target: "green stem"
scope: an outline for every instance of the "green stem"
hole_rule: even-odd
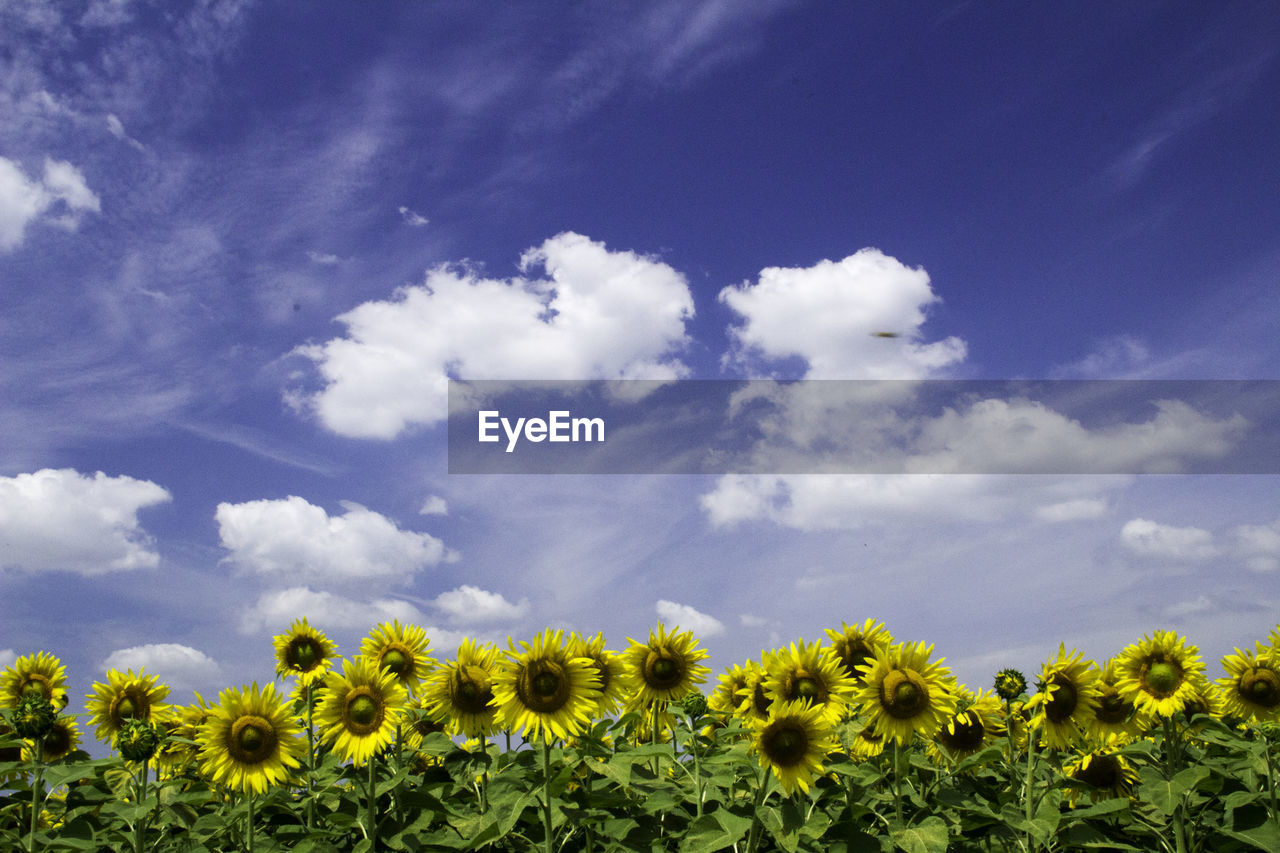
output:
[[[900,760],[901,756],[901,750],[899,741],[895,738],[894,743],[893,763],[894,777],[895,814],[898,827],[904,827],[902,805],[901,785],[902,775]]]
[[[758,784],[757,789],[757,794],[752,811],[752,824],[749,831],[747,853],[755,853],[761,840],[763,827],[759,817],[759,813],[767,797],[772,779],[772,774],[763,765],[757,775]]]
[[[376,778],[377,756],[370,756],[369,763],[366,813],[367,829],[367,836],[371,842],[370,850],[376,851],[378,844],[376,803]]]
[[[552,819],[550,754],[551,750],[550,742],[544,731],[542,739],[543,768],[544,772],[543,789],[544,807],[543,811],[544,833],[544,853],[553,853]]]
[[[247,793],[248,801],[248,810],[245,829],[246,835],[246,841],[248,853],[254,853],[255,831],[255,794],[251,791]]]
[[[1024,810],[1024,815],[1028,825],[1026,833],[1026,848],[1029,852],[1034,849],[1030,826],[1033,814],[1033,802],[1032,793],[1034,770],[1034,759],[1038,738],[1038,730],[1028,722],[1027,731],[1028,744],[1027,749],[1027,759],[1023,790]]]
[[[28,844],[28,853],[34,853],[35,847],[35,834],[38,826],[40,811],[40,802],[42,794],[44,749],[44,736],[34,739],[34,752],[35,762],[32,792],[32,811]]]
[[[1164,729],[1166,768],[1167,779],[1172,780],[1178,771],[1180,762],[1175,726],[1172,717],[1164,717]],[[1179,795],[1173,815],[1175,839],[1176,853],[1186,853],[1187,845],[1183,797]]]
[[[698,740],[697,721],[690,715],[690,726],[691,732],[690,749],[693,755],[696,798],[696,817],[701,817],[703,813],[703,785],[700,768],[700,752],[698,746]]]
[[[309,682],[304,689],[304,694],[307,710],[308,757],[305,783],[306,805],[305,825],[309,831],[314,828],[315,810],[315,804],[312,798],[313,780],[315,765],[315,737],[313,717],[313,684]]]
[[[1274,821],[1280,830],[1280,810],[1277,806],[1277,795],[1270,744],[1264,731],[1259,727],[1257,729],[1264,751],[1267,773],[1267,785],[1269,793],[1271,814]]]

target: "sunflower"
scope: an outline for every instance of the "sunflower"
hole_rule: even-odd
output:
[[[1078,755],[1063,766],[1063,772],[1073,789],[1069,795],[1070,802],[1074,806],[1081,792],[1087,791],[1092,802],[1129,796],[1139,778],[1138,774],[1118,751],[1116,746],[1112,746]]]
[[[772,701],[765,691],[765,684],[768,674],[765,668],[753,661],[748,661],[745,667],[745,682],[741,691],[741,700],[735,711],[747,723],[768,720]],[[769,661],[769,655],[764,655],[764,660]]]
[[[750,669],[754,664],[748,660],[746,666],[732,665],[718,676],[718,682],[708,699],[708,707],[711,712],[724,716],[734,713],[742,702],[748,695],[747,686]]]
[[[1156,631],[1153,635],[1125,648],[1117,659],[1118,675],[1117,685],[1122,695],[1134,703],[1138,710],[1152,716],[1169,717],[1182,710],[1187,700],[1194,691],[1194,680],[1204,672],[1196,647],[1187,645],[1185,640],[1172,631]]]
[[[47,762],[56,761],[69,755],[76,750],[81,741],[75,716],[59,716],[55,721],[52,727],[44,737],[43,742],[43,759]],[[30,746],[24,744],[21,755],[22,761],[30,761],[33,756]]]
[[[773,772],[787,796],[797,791],[807,792],[810,783],[816,776],[821,775],[826,754],[837,749],[830,720],[821,706],[798,701],[777,703],[769,720],[757,723],[751,750],[757,753],[762,767]]]
[[[455,660],[436,669],[429,675],[424,686],[421,705],[433,722],[446,724],[448,731],[470,737],[486,737],[494,731],[497,707],[493,705],[493,687],[498,649],[491,645],[476,645],[471,639],[464,639],[459,648]]]
[[[1096,686],[1098,671],[1094,664],[1083,659],[1082,653],[1074,649],[1068,655],[1061,643],[1057,658],[1044,664],[1037,684],[1037,693],[1028,700],[1026,707],[1032,714],[1029,727],[1043,732],[1042,741],[1047,747],[1065,749],[1080,741],[1084,733],[1093,723],[1099,692]]]
[[[272,683],[261,690],[256,683],[249,687],[240,689],[226,688],[220,694],[218,704],[208,709],[208,717],[199,731],[200,756],[202,772],[216,783],[252,793],[261,793],[271,786],[286,782],[291,769],[299,768],[307,746],[301,736],[301,729],[284,699],[277,694]]]
[[[975,694],[963,686],[956,689],[957,711],[938,731],[930,745],[931,755],[954,762],[977,753],[996,738],[1004,735],[1003,708],[1000,698],[984,690]]]
[[[604,636],[601,632],[589,640],[575,633],[570,636],[569,643],[570,654],[575,657],[581,657],[590,659],[600,680],[601,695],[593,716],[598,719],[618,713],[621,709],[623,698],[630,690],[630,677],[620,655],[606,648]]]
[[[342,756],[357,766],[362,766],[372,757],[393,742],[397,728],[404,720],[408,693],[391,669],[379,669],[375,661],[359,656],[354,659],[344,660],[342,672],[330,671],[326,677],[320,703],[315,713],[315,721],[324,739],[331,742]]]
[[[894,642],[883,623],[868,618],[860,627],[842,622],[841,630],[825,629],[832,642],[832,649],[842,664],[846,674],[859,686],[863,683],[865,674],[863,666],[871,664],[877,652],[887,650]]]
[[[421,749],[425,740],[429,735],[437,733],[449,734],[449,723],[448,719],[441,721],[434,718],[425,708],[425,697],[419,699],[417,715],[408,714],[408,721],[404,733],[404,740],[409,749],[416,751]]]
[[[1224,706],[1229,713],[1240,718],[1260,722],[1274,722],[1280,719],[1280,653],[1260,646],[1258,652],[1249,652],[1236,648],[1235,653],[1222,658],[1222,666],[1227,675],[1217,681],[1224,694]]]
[[[669,634],[663,624],[659,623],[656,632],[651,630],[647,644],[628,638],[632,645],[622,654],[635,690],[629,705],[634,708],[649,708],[654,702],[678,700],[696,684],[702,684],[710,669],[697,663],[709,656],[705,650],[698,648],[691,631],[673,631]]]
[[[525,739],[531,741],[540,735],[547,743],[553,738],[566,739],[579,733],[591,720],[599,701],[599,677],[590,658],[572,656],[566,644],[563,632],[546,629],[530,643],[522,641],[519,652],[510,640],[506,658],[498,668],[493,687],[494,701],[498,706],[503,726],[510,731],[520,730]]]
[[[1146,717],[1137,712],[1136,706],[1128,699],[1121,695],[1118,683],[1118,669],[1116,660],[1112,659],[1098,671],[1094,685],[1097,691],[1094,717],[1086,723],[1087,732],[1092,742],[1101,745],[1125,742],[1140,735],[1146,726]]]
[[[927,738],[933,735],[955,711],[954,680],[941,661],[929,662],[934,647],[920,643],[901,643],[877,652],[870,664],[864,664],[865,682],[856,697],[865,713],[869,715],[877,733],[887,740],[891,738],[906,746],[916,732]]]
[[[162,714],[166,708],[161,702],[168,694],[168,687],[157,682],[156,676],[146,674],[143,668],[135,675],[132,669],[123,674],[116,670],[108,670],[106,683],[94,682],[94,693],[87,695],[86,709],[90,715],[90,723],[96,726],[95,737],[101,742],[112,743],[116,734],[132,719],[150,721],[154,715]]]
[[[875,726],[869,723],[864,725],[858,733],[854,735],[848,747],[851,757],[856,761],[866,761],[883,753],[886,745],[884,737],[877,732]]]
[[[786,650],[779,649],[770,658],[764,688],[766,695],[776,702],[800,701],[821,708],[833,725],[843,717],[847,710],[850,699],[856,688],[854,680],[847,675],[832,649],[822,647],[817,643],[807,644],[801,639],[798,644],[793,642]]]
[[[397,620],[379,625],[361,644],[361,656],[376,662],[377,668],[390,671],[404,688],[414,694],[419,685],[436,663],[427,653],[429,642],[423,629],[414,625],[402,625]]]
[[[38,693],[60,710],[68,704],[65,688],[66,676],[65,668],[56,657],[42,651],[35,654],[20,657],[0,675],[0,704],[8,708],[14,708],[26,694]]]
[[[297,676],[299,684],[305,686],[322,679],[332,663],[332,659],[336,653],[336,646],[321,632],[311,627],[306,619],[296,619],[285,634],[275,636],[273,640],[277,663],[277,675],[282,678]]]
[[[210,717],[211,708],[199,693],[194,692],[195,702],[188,706],[170,706],[159,718],[159,723],[167,735],[156,754],[157,772],[160,778],[174,778],[182,775],[198,761],[200,752],[199,737],[201,729]]]

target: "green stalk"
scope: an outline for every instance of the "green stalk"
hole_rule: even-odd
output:
[[[902,805],[901,784],[902,775],[900,761],[901,755],[901,750],[899,741],[895,738],[893,758],[894,780],[895,813],[898,827],[904,828]]]
[[[1267,787],[1269,795],[1271,816],[1278,829],[1280,829],[1280,809],[1277,805],[1277,795],[1270,743],[1267,738],[1265,733],[1259,725],[1255,729],[1263,746],[1267,773]]]
[[[1028,722],[1027,730],[1028,741],[1027,752],[1027,762],[1023,789],[1024,815],[1028,825],[1026,833],[1026,849],[1029,851],[1034,850],[1030,826],[1033,814],[1033,800],[1032,795],[1034,759],[1038,738],[1038,730]]]
[[[367,836],[371,841],[371,850],[376,851],[378,843],[377,830],[376,797],[376,776],[377,756],[371,756],[369,762],[366,817],[367,823]]]
[[[248,812],[246,822],[246,840],[248,853],[254,853],[254,842],[255,838],[254,825],[255,819],[254,810],[256,796],[251,790],[247,795],[248,797]]]
[[[544,853],[553,853],[552,820],[550,756],[551,747],[547,735],[543,732],[542,745],[543,764],[544,774],[543,786],[544,802],[543,819],[544,825]]]
[[[32,812],[28,845],[28,853],[35,853],[35,834],[38,826],[43,778],[44,736],[34,739],[35,755],[35,764],[32,791]]]
[[[700,753],[698,747],[698,734],[695,721],[690,717],[691,738],[690,749],[693,754],[696,798],[696,817],[701,817],[703,813],[703,783],[700,770]]]
[[[767,797],[772,779],[772,775],[767,768],[762,766],[757,775],[757,794],[752,811],[752,824],[749,831],[747,853],[755,853],[760,843],[763,828],[759,816],[759,812]]]
[[[313,717],[313,683],[308,682],[304,690],[304,694],[307,710],[308,761],[305,783],[306,805],[305,825],[309,832],[314,828],[315,806],[312,796],[315,759],[315,737]]]
[[[1179,757],[1176,739],[1175,725],[1172,717],[1164,717],[1164,727],[1166,771],[1168,779],[1172,780],[1179,768]],[[1184,798],[1180,795],[1173,814],[1174,824],[1176,853],[1186,853],[1187,847],[1186,831],[1184,811]]]
[[[139,816],[134,827],[134,847],[135,853],[143,853],[145,836],[146,811],[143,811]],[[148,770],[148,761],[144,760],[141,767],[137,789],[137,803],[145,808]]]

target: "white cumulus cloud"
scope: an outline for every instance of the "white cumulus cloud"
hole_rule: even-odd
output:
[[[0,568],[19,568],[32,571],[65,570],[90,575],[158,566],[160,556],[153,550],[151,537],[141,528],[137,516],[138,510],[170,501],[171,495],[159,485],[125,476],[84,475],[72,469],[43,469],[36,472],[0,478],[0,542],[5,543],[0,553]]]
[[[1217,555],[1218,549],[1214,546],[1212,535],[1209,531],[1193,527],[1178,527],[1161,524],[1148,519],[1136,518],[1126,522],[1121,531],[1121,542],[1125,548],[1140,556],[1189,560],[1206,559]]]
[[[87,187],[83,175],[70,163],[46,158],[42,179],[30,179],[18,164],[0,156],[0,253],[12,251],[23,244],[27,225],[39,219],[66,229],[76,229],[83,213],[100,211],[100,199]]]
[[[742,324],[730,329],[736,348],[725,361],[745,363],[754,359],[777,360],[800,357],[807,363],[806,379],[917,379],[963,359],[967,350],[963,341],[954,337],[930,343],[924,343],[922,329],[928,305],[938,301],[925,270],[911,268],[871,247],[838,261],[824,260],[809,268],[765,268],[756,282],[723,289],[718,299],[742,317]]]
[[[6,668],[13,665],[17,659],[17,653],[12,649],[4,649],[0,651],[0,669]]]
[[[422,624],[424,615],[410,603],[390,598],[378,598],[366,601],[353,599],[325,591],[317,591],[307,587],[292,587],[266,593],[242,616],[240,628],[244,633],[254,633],[261,630],[282,631],[296,619],[304,618],[317,627],[328,629],[353,629],[366,632],[382,622],[397,620],[403,623]]]
[[[427,498],[418,512],[423,515],[448,515],[448,506],[446,501],[443,497],[432,495]]]
[[[612,251],[582,235],[563,232],[521,257],[521,272],[543,268],[546,278],[501,280],[480,278],[471,270],[442,267],[430,270],[423,285],[402,288],[394,300],[367,302],[337,318],[348,327],[348,336],[298,350],[315,362],[325,387],[305,400],[324,425],[336,433],[355,437],[391,439],[413,424],[434,425],[446,417],[447,379],[671,379],[688,372],[674,354],[687,344],[685,322],[693,316],[693,301],[685,277],[666,264],[628,251]]]
[[[656,603],[655,610],[660,619],[671,628],[678,627],[683,630],[689,630],[696,636],[703,639],[724,633],[725,627],[719,620],[688,605],[681,604],[663,599]]]
[[[1083,498],[1045,505],[1036,508],[1034,512],[1035,517],[1041,520],[1054,523],[1094,519],[1102,517],[1108,508],[1105,500],[1096,498]]]
[[[216,676],[219,670],[217,662],[201,651],[185,645],[173,643],[161,643],[144,645],[117,650],[111,653],[102,664],[102,669],[129,670],[138,671],[145,667],[147,673],[157,676],[160,682],[170,687],[173,692],[198,685]]]
[[[439,563],[447,557],[443,542],[427,534],[401,530],[389,519],[358,504],[343,502],[345,513],[337,517],[295,495],[284,499],[219,504],[215,514],[223,547],[231,551],[230,560],[245,570],[256,574],[325,585],[362,585],[407,581],[417,570]]]
[[[409,225],[415,227],[422,227],[429,224],[429,219],[412,210],[406,206],[400,206],[398,210],[404,222]]]
[[[453,624],[466,625],[516,621],[528,613],[529,601],[522,598],[516,605],[505,599],[501,594],[487,591],[471,585],[462,585],[456,589],[440,594],[434,601],[435,606],[443,612]]]
[[[1257,572],[1271,572],[1280,569],[1280,519],[1270,525],[1243,525],[1236,527],[1233,531],[1235,550],[1245,561],[1246,567]]]

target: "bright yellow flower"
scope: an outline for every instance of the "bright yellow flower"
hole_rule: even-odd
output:
[[[1069,796],[1070,801],[1074,806],[1082,789],[1088,792],[1091,801],[1095,802],[1130,795],[1139,778],[1138,774],[1120,753],[1116,751],[1118,747],[1114,745],[1097,750],[1080,754],[1064,765],[1063,773],[1073,784],[1073,790]]]
[[[994,694],[984,690],[975,694],[963,686],[956,689],[957,710],[938,731],[930,744],[930,750],[935,756],[953,762],[977,753],[1005,733],[1002,702]]]
[[[64,758],[76,750],[81,741],[76,719],[72,716],[62,716],[57,718],[52,728],[44,738],[43,751],[43,759],[47,762],[52,762]],[[22,751],[22,761],[32,761],[33,754],[29,745],[24,744]]]
[[[883,623],[868,618],[861,626],[842,623],[841,630],[825,629],[831,641],[833,651],[840,661],[846,673],[856,684],[861,685],[865,677],[865,668],[873,663],[876,653],[886,651],[894,642]]]
[[[422,707],[430,716],[433,722],[444,724],[450,733],[474,737],[486,737],[495,730],[495,720],[498,710],[494,702],[493,686],[497,669],[496,660],[498,649],[490,644],[478,645],[469,639],[463,639],[454,660],[434,670],[428,677],[423,688]]]
[[[220,693],[219,704],[208,709],[208,717],[199,732],[201,771],[216,783],[246,792],[261,793],[288,780],[290,770],[301,766],[300,758],[307,748],[299,726],[286,703],[271,684],[260,690],[255,682],[251,687],[239,689],[227,688]]]
[[[285,634],[275,636],[273,640],[277,663],[277,675],[282,678],[297,676],[299,684],[304,686],[324,678],[336,653],[336,646],[321,632],[313,627],[303,618],[294,621]]]
[[[1032,713],[1030,725],[1033,730],[1042,732],[1043,743],[1051,748],[1066,749],[1081,741],[1095,718],[1099,692],[1096,686],[1099,671],[1092,662],[1084,660],[1082,653],[1074,649],[1068,654],[1061,643],[1057,657],[1043,665],[1037,686],[1038,691],[1026,704],[1026,709]]]
[[[357,766],[362,766],[394,741],[397,727],[404,722],[409,694],[390,669],[379,669],[375,662],[361,656],[354,659],[343,660],[343,672],[329,671],[313,718],[324,740],[329,741],[341,756]]]
[[[745,682],[741,691],[742,698],[736,709],[737,714],[748,723],[768,720],[773,700],[766,694],[765,685],[768,675],[765,667],[753,661],[748,661],[744,668]],[[769,661],[769,655],[765,654],[764,661]]]
[[[510,731],[520,731],[526,740],[533,741],[540,737],[549,742],[554,738],[567,739],[579,733],[591,722],[599,701],[599,678],[590,658],[572,656],[561,632],[546,629],[530,643],[522,641],[518,651],[512,642],[495,677],[493,691],[503,725]]]
[[[755,724],[756,732],[750,749],[758,755],[761,766],[775,775],[787,796],[797,791],[807,792],[810,782],[823,773],[823,764],[826,754],[839,748],[833,736],[832,722],[824,713],[822,707],[801,702],[788,702],[775,704],[770,719]]]
[[[766,694],[774,702],[791,702],[798,701],[821,708],[834,726],[845,714],[857,684],[846,673],[832,649],[822,647],[817,643],[807,644],[801,639],[798,644],[792,643],[786,650],[778,649],[768,661],[768,676],[763,684]]]
[[[42,651],[35,654],[20,657],[0,675],[0,706],[14,708],[26,694],[37,693],[54,705],[55,711],[65,708],[68,702],[65,689],[66,675],[65,668],[56,657]]]
[[[1173,631],[1156,631],[1153,635],[1127,647],[1117,658],[1118,676],[1117,685],[1122,695],[1134,703],[1138,710],[1152,716],[1169,717],[1182,710],[1186,702],[1194,692],[1196,678],[1203,675],[1203,666],[1195,646],[1190,646]]]
[[[1121,744],[1141,735],[1148,723],[1147,718],[1138,712],[1135,705],[1120,693],[1117,661],[1113,659],[1096,672],[1097,677],[1094,683],[1097,692],[1094,717],[1085,723],[1088,736],[1093,743],[1102,746],[1114,743]]]
[[[606,648],[604,635],[600,633],[588,640],[574,632],[569,639],[570,652],[572,656],[590,659],[600,682],[600,696],[593,716],[598,719],[617,714],[621,709],[623,700],[631,689],[631,680],[621,656],[615,652]]]
[[[1224,657],[1222,663],[1226,676],[1217,681],[1223,692],[1223,700],[1228,713],[1246,720],[1254,720],[1260,722],[1280,722],[1280,653],[1265,647],[1259,647],[1258,652],[1250,652],[1235,648],[1235,654]]]
[[[732,665],[718,677],[718,683],[708,698],[708,709],[722,715],[734,714],[740,705],[749,696],[747,684],[750,668],[754,664],[748,660],[746,666]]]
[[[108,670],[106,683],[95,682],[93,686],[94,692],[86,697],[86,709],[90,715],[90,723],[95,726],[95,738],[106,743],[112,743],[117,733],[131,720],[151,721],[154,716],[163,713],[166,708],[161,702],[169,693],[168,687],[158,683],[156,676],[148,675],[141,668],[136,676],[130,668],[125,675],[116,670]]]
[[[361,644],[361,656],[375,662],[378,668],[390,671],[410,693],[416,693],[418,686],[437,662],[427,654],[429,642],[423,629],[414,625],[402,625],[396,620],[379,625]]]
[[[648,709],[653,703],[679,700],[697,684],[703,683],[710,669],[697,663],[708,657],[708,653],[699,647],[691,631],[669,631],[660,622],[655,631],[651,630],[647,644],[628,638],[631,646],[622,654],[635,691],[629,705],[633,708]]]
[[[934,646],[918,643],[901,643],[876,653],[871,665],[865,668],[865,683],[856,696],[863,710],[871,719],[878,733],[887,740],[894,739],[901,745],[908,745],[915,733],[927,738],[933,736],[954,712],[956,702],[954,680],[941,661],[929,662]]]

